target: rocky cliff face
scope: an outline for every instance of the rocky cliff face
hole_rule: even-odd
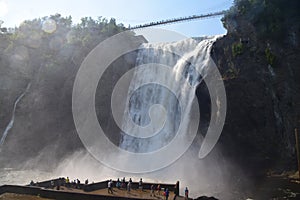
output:
[[[289,26],[281,40],[275,40],[271,32],[269,37],[263,37],[255,25],[247,18],[242,14],[237,14],[233,17],[228,13],[224,20],[225,25],[228,29],[227,35],[217,41],[214,45],[212,55],[222,74],[226,88],[228,108],[226,121],[220,142],[225,155],[240,164],[246,172],[260,174],[257,172],[263,172],[268,169],[283,170],[296,168],[295,143],[295,138],[294,129],[299,126],[299,115],[300,85],[299,78],[300,70],[299,66],[300,62],[300,36],[299,27],[297,21],[292,18],[288,20]]]
[[[296,167],[294,128],[299,126],[300,83],[299,79],[300,69],[299,22],[291,18],[282,21],[287,27],[281,41],[270,37],[261,37],[260,29],[241,14],[225,16],[226,27],[229,33],[214,43],[212,55],[223,77],[226,89],[228,108],[225,126],[218,145],[222,148],[225,156],[235,161],[247,172],[263,172],[268,169],[287,169]],[[58,57],[57,61],[65,61],[65,63],[54,63],[52,58],[45,57],[47,62],[39,60],[43,55],[30,59],[31,51],[35,51],[33,46],[22,44],[20,48],[16,48],[14,56],[9,58],[4,56],[10,41],[4,38],[0,38],[1,61],[0,86],[1,95],[0,130],[2,134],[9,121],[14,102],[19,95],[25,90],[27,84],[31,81],[31,88],[18,105],[16,112],[15,124],[8,135],[0,153],[0,166],[17,166],[33,158],[37,158],[48,166],[53,166],[63,157],[82,147],[81,141],[76,133],[72,115],[72,90],[74,78],[82,60],[92,48],[83,47],[78,51],[70,51],[62,48],[58,50],[48,49]],[[119,139],[113,134],[117,132],[107,103],[111,96],[104,96],[111,90],[122,73],[132,68],[135,62],[136,52],[131,53],[116,60],[105,77],[99,84],[108,83],[105,87],[99,87],[96,96],[96,113],[103,112],[108,114],[99,116],[99,121],[106,125],[104,127],[112,133],[110,137],[113,142],[118,144]],[[207,92],[204,85],[200,85],[196,95],[201,101],[200,105],[204,115],[209,115]],[[131,36],[129,40],[138,40],[142,43],[144,39]],[[205,116],[205,120],[209,120],[209,116]]]
[[[16,112],[15,122],[6,139],[1,149],[0,156],[0,167],[22,167],[25,165],[28,167],[38,167],[46,169],[55,167],[60,160],[79,149],[84,148],[77,134],[73,119],[72,110],[72,90],[76,74],[81,62],[92,48],[81,51],[81,54],[76,55],[76,48],[73,52],[72,60],[67,60],[67,63],[62,63],[58,64],[53,62],[45,63],[41,62],[41,66],[36,69],[29,77],[25,77],[13,68],[1,65],[1,119],[0,124],[1,136],[11,117],[13,105],[16,99],[25,89],[27,84],[31,82],[31,87],[24,97],[17,105]],[[133,52],[121,57],[114,62],[105,76],[107,80],[101,80],[109,84],[98,89],[99,96],[107,91],[114,83],[119,74],[129,69],[134,66],[135,58],[135,52]],[[136,49],[143,42],[145,42],[144,38],[128,35],[127,42],[132,45],[136,45]],[[105,111],[103,105],[109,108],[109,106],[100,103],[108,96],[103,96],[99,100],[96,106],[98,110]],[[107,119],[98,119],[104,121],[106,127],[110,128],[109,113]],[[52,64],[52,66],[45,66],[48,64]]]

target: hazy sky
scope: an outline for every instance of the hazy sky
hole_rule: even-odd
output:
[[[131,23],[131,26],[160,20],[193,15],[202,14],[228,9],[232,4],[232,0],[106,0],[52,0],[48,1],[38,0],[0,0],[0,19],[4,21],[3,27],[11,27],[18,26],[23,20],[52,15],[58,13],[63,16],[67,16],[71,15],[74,23],[79,22],[80,18],[83,17],[90,16],[96,19],[98,16],[102,16],[106,18],[115,18],[118,23],[122,23],[127,26]],[[174,25],[160,26],[163,28],[176,31],[189,37],[194,36],[209,35],[222,34],[226,32],[220,21],[221,17],[216,17],[216,18],[173,24]]]

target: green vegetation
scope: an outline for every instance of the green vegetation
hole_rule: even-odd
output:
[[[276,56],[274,55],[269,47],[268,46],[265,50],[265,54],[267,62],[272,66],[273,66],[276,60]]]
[[[224,74],[223,75],[223,80],[225,80],[234,79],[238,77],[240,73],[240,69],[239,69],[235,67],[233,62],[231,60],[228,64],[228,68]]]
[[[232,53],[235,58],[236,56],[242,54],[244,49],[243,44],[240,42],[235,42],[237,43],[233,43],[232,46]]]
[[[250,26],[254,28],[258,38],[263,39],[267,39],[281,41],[279,40],[286,37],[292,26],[295,30],[299,29],[300,25],[299,21],[300,19],[300,14],[299,10],[300,6],[300,1],[296,0],[284,1],[286,0],[234,0],[234,4],[222,20],[225,28],[229,30],[239,29],[238,20],[242,20],[246,21],[248,26]]]
[[[17,77],[22,77],[26,79],[32,78],[34,74],[42,70],[55,71],[54,68],[63,68],[80,66],[81,63],[86,55],[98,44],[105,39],[126,29],[121,23],[117,25],[115,19],[108,20],[101,17],[95,20],[90,17],[82,18],[80,23],[73,25],[71,17],[63,17],[59,14],[55,14],[47,17],[24,21],[19,27],[13,28],[5,28],[1,27],[2,23],[0,20],[0,68],[1,72],[12,73]]]

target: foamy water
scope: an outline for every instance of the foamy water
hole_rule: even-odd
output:
[[[52,172],[41,171],[33,170],[19,170],[11,168],[5,168],[0,170],[0,185],[8,184],[19,185],[25,185],[29,184],[32,179],[35,182],[43,181],[52,179],[57,177],[54,176]]]

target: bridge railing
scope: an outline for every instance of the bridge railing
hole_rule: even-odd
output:
[[[218,16],[223,15],[228,11],[224,10],[222,11],[211,13],[199,15],[194,15],[186,17],[177,18],[164,20],[153,22],[148,23],[134,26],[129,28],[131,30],[144,28],[154,26],[170,24],[179,22],[184,21],[189,21],[198,19],[202,19],[207,18],[214,17]]]

